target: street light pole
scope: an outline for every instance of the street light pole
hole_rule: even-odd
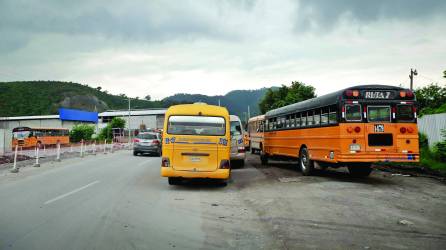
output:
[[[128,139],[130,145],[131,141],[131,128],[130,124],[131,108],[131,101],[129,96],[128,101],[128,130],[129,136],[128,134],[129,138],[128,136],[129,140]]]
[[[417,75],[418,74],[416,68],[415,70],[413,69],[412,68],[409,76],[410,80],[410,90],[413,90],[413,77]]]

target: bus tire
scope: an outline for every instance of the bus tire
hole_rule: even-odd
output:
[[[310,159],[308,151],[308,150],[305,146],[301,148],[299,155],[299,166],[303,175],[305,176],[309,176],[310,175],[314,172],[314,162]]]
[[[178,185],[180,183],[180,179],[177,177],[168,177],[168,184],[171,185]]]
[[[368,165],[358,166],[348,166],[348,169],[351,176],[356,177],[368,177],[371,173],[373,169],[371,168],[370,164],[366,164]]]
[[[255,154],[256,152],[256,150],[255,149],[251,147],[251,154]]]

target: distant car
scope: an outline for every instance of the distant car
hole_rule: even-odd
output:
[[[232,166],[236,166],[243,167],[244,165],[246,156],[245,151],[244,134],[245,134],[242,128],[242,124],[240,119],[239,117],[234,115],[230,115],[230,124],[231,146],[231,153],[230,158]]]
[[[145,153],[150,154],[154,154],[161,157],[162,151],[161,137],[159,133],[151,132],[143,132],[138,134],[134,140],[133,153],[134,156],[137,156],[139,154],[143,154]]]

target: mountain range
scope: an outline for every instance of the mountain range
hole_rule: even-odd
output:
[[[59,108],[61,107],[101,112],[107,110],[128,109],[128,97],[125,95],[115,95],[111,94],[99,87],[95,88],[82,84],[70,82],[52,81],[18,81],[16,82],[0,82],[0,117],[18,116],[41,115],[57,114]],[[227,107],[231,114],[237,115],[242,119],[246,119],[249,105],[251,116],[259,114],[258,104],[266,92],[267,88],[263,88],[255,90],[237,90],[231,91],[224,95],[210,96],[198,94],[186,94],[182,93],[167,97],[159,101],[149,101],[136,98],[131,98],[131,105],[134,109],[157,108],[166,108],[175,104],[201,102]]]

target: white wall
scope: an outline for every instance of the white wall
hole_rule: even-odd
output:
[[[441,134],[441,130],[446,128],[446,113],[441,113],[443,114],[425,115],[418,119],[418,124],[419,132],[426,134],[428,138],[429,144],[430,146],[434,146],[436,143],[446,139],[446,138],[442,138]]]
[[[5,129],[0,129],[0,154],[1,156],[4,152],[5,154]]]

